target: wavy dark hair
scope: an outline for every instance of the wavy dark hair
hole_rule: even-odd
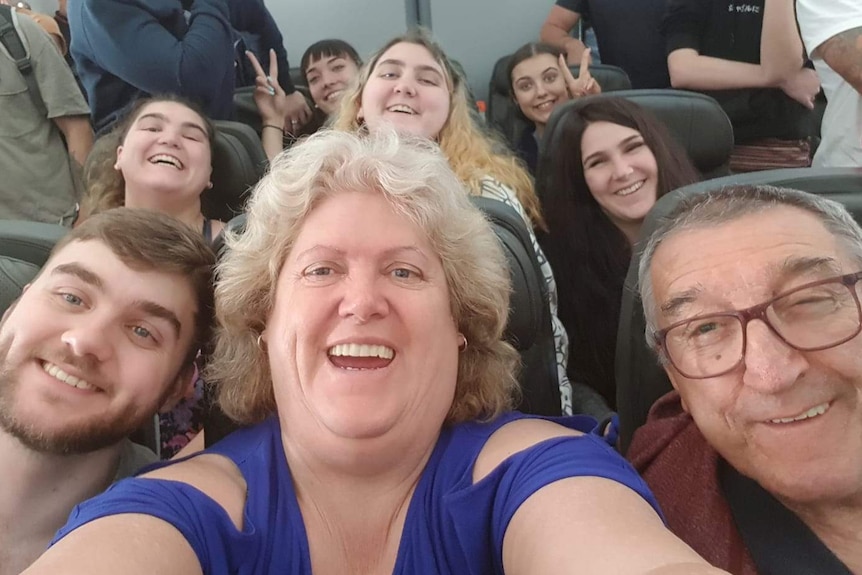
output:
[[[537,189],[549,229],[539,240],[553,270],[561,294],[558,315],[568,332],[570,341],[569,370],[571,379],[587,384],[601,393],[612,407],[616,405],[614,362],[622,290],[632,253],[628,239],[603,211],[592,195],[585,180],[581,149],[583,134],[588,126],[596,122],[608,122],[637,130],[655,157],[658,170],[657,197],[701,179],[685,151],[671,136],[663,124],[648,111],[625,99],[604,96],[567,111],[554,130],[557,134],[553,147],[540,157]]]

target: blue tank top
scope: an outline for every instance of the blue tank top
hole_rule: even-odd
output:
[[[511,412],[488,423],[471,422],[444,428],[411,499],[393,573],[407,575],[452,573],[456,575],[502,573],[502,544],[508,523],[521,504],[536,491],[559,479],[577,476],[597,476],[617,481],[635,490],[658,511],[657,503],[640,477],[602,438],[592,434],[550,439],[509,457],[488,476],[474,484],[471,476],[475,460],[490,435],[504,424],[529,416]],[[305,575],[312,574],[309,547],[301,514],[282,446],[278,418],[272,417],[259,425],[235,432],[205,452],[221,454],[235,462],[248,484],[243,529],[238,531],[223,508],[196,488],[181,482],[143,478],[127,479],[116,484],[101,495],[76,507],[52,544],[76,528],[96,518],[123,513],[141,513],[160,518],[177,528],[195,551],[205,575]],[[569,428],[589,432],[595,421],[579,416],[553,419]]]

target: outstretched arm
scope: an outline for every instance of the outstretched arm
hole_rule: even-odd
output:
[[[90,151],[93,145],[94,135],[92,128],[89,121],[89,117],[80,115],[74,116],[64,116],[52,118],[54,122],[62,133],[65,139],[69,155],[79,166],[83,166]]]
[[[815,49],[815,55],[823,59],[829,67],[841,76],[862,95],[862,26],[836,34]]]

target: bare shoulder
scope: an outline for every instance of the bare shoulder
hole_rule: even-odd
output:
[[[584,435],[581,432],[567,428],[551,421],[530,418],[517,420],[506,424],[492,434],[482,449],[475,463],[473,473],[474,481],[479,481],[490,473],[506,459],[512,455],[525,450],[543,441],[559,437]]]
[[[246,482],[240,471],[234,463],[224,456],[213,454],[202,454],[190,459],[146,473],[141,477],[148,478],[176,481],[188,484],[202,492],[223,507],[230,517],[237,529],[242,529],[242,518],[246,498],[247,486]]]

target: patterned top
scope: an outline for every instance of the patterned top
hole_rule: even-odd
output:
[[[569,344],[568,335],[562,323],[558,317],[558,292],[552,269],[536,238],[530,219],[513,190],[493,178],[488,177],[481,180],[481,196],[500,201],[516,210],[524,220],[546,284],[550,302],[551,319],[555,342],[562,411],[563,415],[571,415],[573,411],[572,386],[568,378],[567,371]]]

